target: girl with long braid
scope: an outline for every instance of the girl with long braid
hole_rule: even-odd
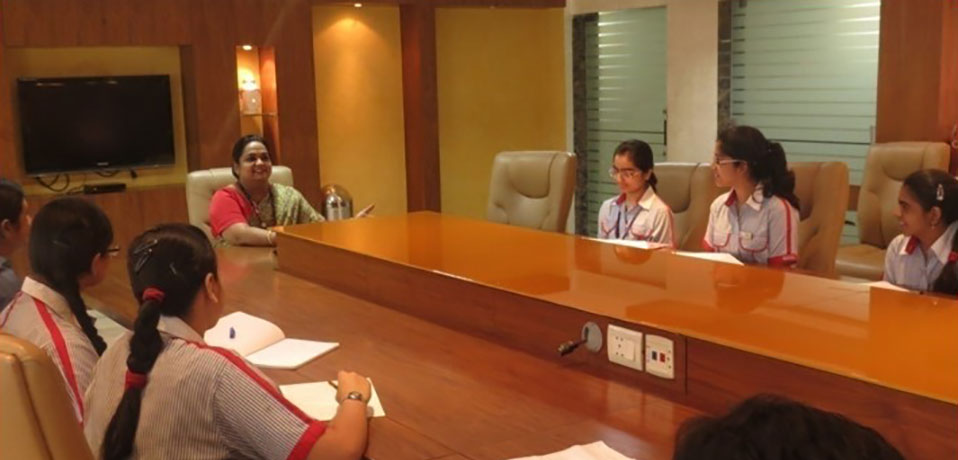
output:
[[[84,420],[83,396],[92,376],[93,367],[107,346],[96,330],[80,292],[99,283],[105,278],[111,256],[118,248],[111,248],[113,237],[111,222],[95,204],[79,198],[61,198],[53,201],[41,208],[34,218],[29,239],[29,254],[31,274],[24,279],[21,290],[0,316],[0,331],[27,340],[46,352],[59,368],[79,422]]]
[[[141,304],[132,334],[119,338],[98,363],[86,399],[88,414],[84,428],[87,440],[99,458],[114,460],[130,458],[299,459],[357,460],[365,449],[367,431],[366,408],[371,387],[365,378],[349,371],[338,374],[339,413],[328,423],[311,419],[281,395],[272,382],[231,351],[205,345],[201,333],[214,325],[222,313],[222,289],[218,281],[216,256],[205,234],[198,228],[183,224],[169,224],[156,227],[135,238],[128,253],[128,271],[133,293]]]

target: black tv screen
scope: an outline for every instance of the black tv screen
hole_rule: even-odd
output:
[[[27,174],[34,175],[95,170],[129,169],[170,165],[174,164],[174,147],[170,85],[169,76],[164,75],[131,76],[50,78],[18,78],[18,98],[24,163]]]

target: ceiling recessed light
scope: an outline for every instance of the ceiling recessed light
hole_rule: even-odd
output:
[[[356,8],[361,8],[363,6],[362,3],[355,3],[352,5]]]
[[[242,49],[246,51],[250,51],[253,49],[252,45],[248,45],[242,45]]]

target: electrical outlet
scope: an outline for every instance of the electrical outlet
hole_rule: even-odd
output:
[[[673,341],[667,338],[660,336],[648,334],[645,339],[645,366],[648,373],[666,379],[674,379],[674,346]]]
[[[642,351],[643,337],[642,333],[610,324],[607,331],[607,349],[609,361],[615,363],[641,371],[643,370],[643,355]]]

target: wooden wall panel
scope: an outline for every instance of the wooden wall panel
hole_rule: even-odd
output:
[[[439,211],[441,207],[440,172],[439,165],[438,96],[436,65],[435,9],[427,5],[413,4],[400,6],[405,140],[407,207],[408,212],[426,210]]]
[[[124,20],[134,24],[129,29],[129,44],[139,46],[162,45],[183,45],[191,42],[191,0],[166,0],[159,2],[152,0],[116,0],[127,4],[128,17]]]
[[[127,190],[123,192],[92,195],[74,195],[90,200],[98,205],[110,219],[114,234],[114,243],[120,245],[122,252],[126,250],[132,238],[147,229],[158,224],[168,222],[188,222],[185,189],[176,185]],[[29,208],[34,215],[45,204],[61,196],[55,195],[27,196]],[[26,250],[17,253],[13,259],[14,266],[18,273],[25,273],[28,266]]]
[[[958,1],[941,1],[942,14],[942,39],[941,74],[940,81],[942,86],[939,91],[939,112],[938,116],[939,124],[938,130],[950,137],[958,121]],[[952,153],[952,173],[958,166],[958,147]]]
[[[958,27],[958,3],[952,1],[930,0],[882,0],[881,14],[876,134],[876,142],[907,141],[943,141],[950,132],[950,128],[958,116],[954,101],[956,92],[954,74],[957,56],[954,27]]]
[[[283,161],[296,171],[296,182],[308,198],[315,200],[319,195],[319,183],[316,129],[315,87],[312,74],[310,2],[305,0],[1,0],[4,46],[36,47],[51,46],[141,46],[180,45],[182,66],[189,170],[228,166],[232,144],[240,135],[235,56],[235,46],[245,43],[275,47],[277,56],[276,82],[286,103],[279,102],[280,120],[288,124],[278,144],[288,145],[291,153]],[[0,121],[5,121],[0,129],[0,147],[5,152],[15,152],[11,123],[13,115],[6,97],[0,108]],[[20,169],[17,159],[6,156],[0,160],[0,171]],[[273,134],[280,131],[275,118],[270,127]]]
[[[264,46],[275,48],[275,59],[278,117],[282,162],[293,170],[296,187],[311,203],[318,204],[320,197],[319,161],[318,156],[317,116],[312,41],[312,18],[309,0],[291,0],[283,1],[271,0],[270,4],[274,11],[268,15],[278,18],[270,26]]]
[[[229,166],[231,161],[230,153],[233,144],[240,135],[238,92],[236,80],[235,24],[222,19],[232,17],[234,13],[233,3],[219,0],[194,0],[192,4],[191,27],[192,45],[187,57],[192,61],[182,64],[189,70],[184,72],[184,87],[191,87],[185,92],[190,98],[184,103],[190,115],[187,122],[188,130],[196,131],[193,140],[196,144],[189,154],[189,170]]]
[[[0,177],[11,177],[19,173],[19,161],[15,152],[13,104],[0,102]],[[14,94],[13,84],[10,80],[9,67],[6,61],[6,48],[0,42],[0,101],[12,101]],[[0,37],[3,37],[7,30],[6,24],[0,19]],[[0,4],[0,18],[4,17],[7,12],[5,4]]]

